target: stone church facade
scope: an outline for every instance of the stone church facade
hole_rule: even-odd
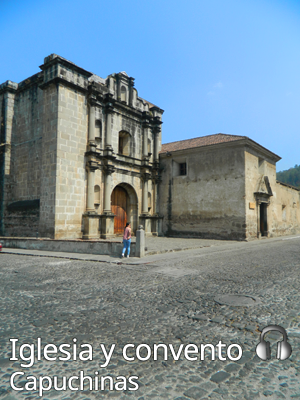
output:
[[[163,110],[140,98],[134,86],[134,80],[125,73],[113,74],[103,79],[52,53],[43,61],[40,72],[18,84],[8,81],[0,86],[1,150],[1,232],[7,236],[35,236],[66,239],[79,238],[89,239],[106,238],[123,231],[126,222],[130,221],[134,232],[141,223],[147,234],[158,234],[157,194],[159,163],[159,152],[161,148],[161,119]]]
[[[41,71],[18,84],[7,80],[0,88],[0,236],[18,236],[45,237],[57,239],[106,239],[114,235],[122,234],[125,222],[131,222],[134,233],[140,224],[148,235],[158,234],[235,239],[280,235],[300,232],[299,191],[276,182],[276,162],[281,158],[246,137],[220,134],[161,145],[161,129],[163,110],[138,96],[133,79],[124,72],[109,75],[105,80],[52,53],[40,67]]]

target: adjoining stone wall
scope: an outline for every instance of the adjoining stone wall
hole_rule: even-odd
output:
[[[274,189],[273,213],[271,222],[270,231],[270,236],[276,236],[296,234],[300,233],[300,192],[297,190],[277,182]]]
[[[245,187],[244,164],[244,154],[241,146],[219,145],[209,147],[185,150],[173,152],[169,158],[165,153],[161,154],[162,181],[159,187],[159,213],[164,215],[163,226],[163,232],[167,235],[178,235],[210,238],[245,239],[245,207],[244,203]],[[187,169],[187,174],[183,176],[179,175],[179,163],[186,163]]]

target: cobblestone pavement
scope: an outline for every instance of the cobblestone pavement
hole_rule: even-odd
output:
[[[58,376],[58,388],[64,383],[62,377],[79,376],[81,369],[86,377],[110,376],[114,386],[112,391],[106,384],[105,390],[89,390],[89,380],[85,381],[84,390],[44,391],[43,399],[77,399],[136,398],[141,400],[156,399],[287,399],[300,398],[300,238],[290,238],[270,239],[260,241],[224,243],[214,246],[132,260],[131,264],[120,261],[101,262],[0,253],[1,322],[0,331],[0,365],[1,371],[0,400],[39,399],[39,392],[30,386],[20,392],[10,389],[10,378],[13,373],[23,371],[25,375],[16,377],[15,384],[23,389],[31,377]],[[26,343],[37,345],[37,338],[42,338],[42,348],[47,344],[73,344],[90,343],[93,347],[93,360],[82,361],[77,359],[48,361],[42,356],[40,362],[36,357],[31,368],[20,367],[20,345]],[[270,324],[286,327],[293,352],[289,359],[282,361],[276,359],[276,345],[282,338],[278,333],[268,333],[267,338],[271,344],[271,361],[262,361],[254,354],[262,328]],[[225,350],[231,344],[239,344],[243,350],[243,357],[237,361],[231,361],[225,351],[221,354],[225,361],[220,361],[218,352],[215,361],[211,360],[212,354],[206,352],[203,362],[195,352],[186,355],[197,359],[193,361],[187,360],[184,352],[188,344],[216,344],[220,341],[226,345]],[[151,348],[151,358],[146,361],[140,361],[131,347],[128,353],[134,361],[124,361],[121,348],[130,343],[135,345],[146,344]],[[166,361],[160,348],[157,361],[153,359],[153,346],[160,343],[174,346],[169,348]],[[219,304],[221,295],[242,295],[247,297],[231,297],[236,300],[234,305]],[[115,343],[114,351],[109,363],[104,368],[105,359],[100,344],[104,344],[108,352]],[[12,349],[9,338],[19,339],[14,361],[9,360]],[[139,377],[134,381],[140,388],[134,392],[134,384],[128,380],[133,376]],[[180,348],[184,348],[177,362],[174,358]],[[128,390],[119,390],[125,386],[119,376],[123,376]],[[145,346],[140,356],[146,358],[147,352]],[[79,380],[73,380],[73,387],[77,389]],[[252,306],[243,305],[248,298]],[[29,358],[28,348],[22,356]],[[233,351],[230,356],[237,357],[237,353]]]

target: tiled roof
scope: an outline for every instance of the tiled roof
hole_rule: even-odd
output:
[[[163,144],[162,145],[162,150],[159,152],[162,153],[187,149],[206,146],[211,145],[230,142],[248,138],[244,136],[232,135],[225,134],[219,133],[211,135],[190,139],[184,140]]]

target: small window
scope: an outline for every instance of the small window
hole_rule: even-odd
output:
[[[182,175],[186,175],[186,163],[180,163],[179,166],[179,175],[184,176]]]

